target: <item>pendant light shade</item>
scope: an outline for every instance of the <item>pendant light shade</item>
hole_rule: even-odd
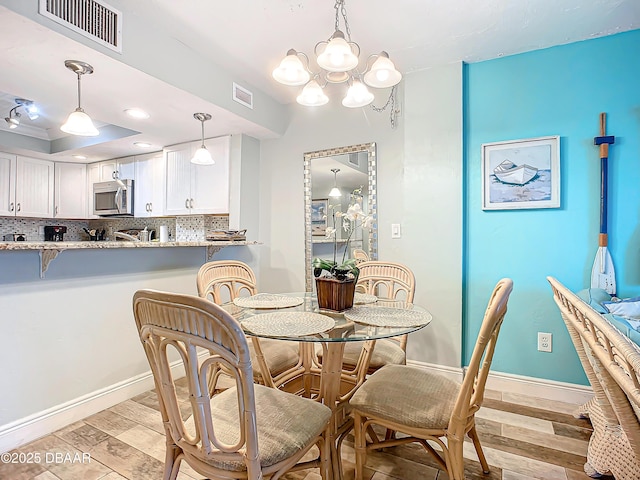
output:
[[[83,136],[95,136],[99,135],[99,131],[95,127],[90,117],[80,108],[78,108],[68,116],[67,121],[59,128],[64,132],[72,135]]]
[[[201,122],[202,132],[201,140],[202,140],[201,146],[197,149],[194,155],[191,160],[191,163],[202,165],[211,165],[216,164],[210,153],[206,147],[204,143],[204,122],[209,120],[212,118],[210,114],[206,113],[194,113],[194,118]]]
[[[299,104],[306,106],[320,106],[326,104],[329,100],[316,80],[311,80],[303,89],[300,95],[296,99]]]
[[[94,125],[90,117],[84,111],[81,107],[81,76],[85,74],[93,74],[93,67],[87,63],[76,60],[67,60],[64,65],[72,71],[77,74],[78,90],[78,106],[75,111],[70,114],[65,123],[60,128],[63,132],[80,136],[98,136],[99,132]]]
[[[304,66],[301,60],[298,56],[304,54],[298,54],[295,49],[291,49],[287,52],[287,56],[280,62],[280,64],[272,73],[273,78],[284,85],[293,86],[305,85],[310,79],[310,74]]]
[[[402,77],[401,73],[398,71],[386,52],[384,51],[380,53],[368,72],[364,76],[365,83],[375,88],[384,88],[391,87],[397,84],[401,81]]]
[[[334,174],[334,185],[333,187],[330,191],[328,195],[331,197],[335,198],[337,197],[341,197],[341,192],[337,185],[337,173],[341,170],[337,168],[331,169],[331,170]]]
[[[342,105],[346,107],[353,108],[361,107],[369,104],[374,100],[374,96],[361,81],[354,79],[352,84],[349,88],[346,97],[342,101]]]
[[[359,51],[354,54],[353,49],[357,44],[347,42],[342,31],[336,30],[329,41],[325,46],[325,42],[321,42],[315,47],[324,46],[317,55],[317,62],[320,67],[330,72],[347,72],[357,67]]]

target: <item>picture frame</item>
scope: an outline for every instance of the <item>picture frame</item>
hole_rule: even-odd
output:
[[[547,136],[535,138],[482,144],[481,176],[482,194],[482,210],[492,210],[560,208],[560,136]]]
[[[328,199],[313,199],[311,202],[311,231],[313,236],[325,236],[328,223]]]

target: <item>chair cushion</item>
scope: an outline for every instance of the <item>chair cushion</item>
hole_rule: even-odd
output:
[[[396,365],[404,365],[406,362],[406,355],[404,351],[396,341],[383,339],[377,341],[372,354],[369,367],[377,369],[389,364]],[[362,349],[362,342],[348,342],[345,346],[343,358],[343,364],[350,365],[356,365]]]
[[[377,341],[368,367],[376,369],[388,364],[403,365],[406,363],[406,355],[403,349],[399,345],[397,341],[383,339]],[[355,366],[359,358],[362,348],[362,342],[346,342],[343,357],[343,365]],[[321,359],[323,354],[321,346],[316,347],[316,355]]]
[[[261,466],[266,468],[292,456],[308,445],[310,441],[324,430],[331,416],[331,409],[312,400],[260,385],[254,385],[256,410],[256,420],[258,436],[259,457]],[[235,387],[214,396],[211,400],[212,421],[216,438],[223,443],[230,444],[236,443],[239,437],[240,426],[238,418],[237,393]],[[213,466],[227,470],[238,471],[246,470],[245,462],[223,461],[211,456],[208,461]],[[193,436],[195,431],[193,419],[191,415],[185,422],[185,427],[188,433]]]
[[[298,363],[299,357],[299,345],[297,342],[269,339],[260,339],[259,342],[266,362],[272,375],[276,375],[288,369],[293,367]],[[252,364],[254,372],[254,377],[260,382],[262,378],[262,374],[251,340],[249,346]]]
[[[401,365],[387,365],[370,376],[356,392],[350,401],[351,406],[366,416],[372,415],[416,428],[435,429],[446,429],[460,388],[460,384],[442,376],[416,367]]]

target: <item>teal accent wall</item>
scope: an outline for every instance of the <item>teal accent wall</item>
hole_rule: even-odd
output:
[[[640,29],[625,33],[464,66],[465,212],[463,345],[463,364],[468,364],[490,292],[499,278],[512,277],[514,287],[492,367],[496,371],[579,384],[588,383],[556,306],[546,276],[554,276],[574,291],[589,286],[591,269],[598,246],[600,191],[600,167],[599,152],[592,139],[599,134],[599,112],[607,112],[607,134],[617,137],[609,152],[609,246],[615,266],[619,297],[640,296]],[[481,199],[481,147],[483,143],[539,137],[559,134],[561,153],[561,208],[550,209],[483,211]],[[552,332],[553,353],[537,352],[537,332]]]

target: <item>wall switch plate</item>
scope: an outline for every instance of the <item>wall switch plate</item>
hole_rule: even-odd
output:
[[[392,224],[391,227],[391,238],[401,238],[401,225],[399,224]]]
[[[552,334],[550,333],[538,332],[538,351],[547,352],[552,352]]]

